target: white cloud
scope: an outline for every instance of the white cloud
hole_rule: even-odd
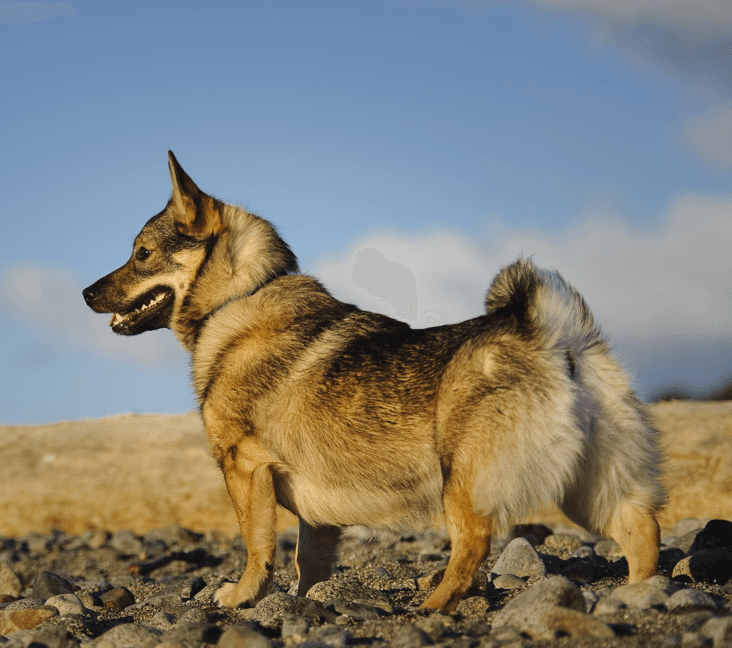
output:
[[[170,332],[153,332],[134,337],[121,337],[114,334],[108,326],[109,316],[95,314],[85,305],[81,293],[82,287],[74,278],[69,270],[38,265],[24,264],[10,267],[0,276],[0,313],[24,326],[30,326],[39,334],[45,345],[60,354],[71,353],[94,353],[114,360],[152,366],[166,366],[185,369],[187,356]]]
[[[660,24],[679,31],[688,31],[688,37],[701,41],[732,27],[732,5],[726,0],[705,0],[701,3],[696,0],[614,0],[610,3],[606,0],[532,0],[537,4],[553,10],[568,10],[586,13],[616,24],[637,25],[652,23]]]
[[[0,24],[12,24],[16,26],[22,23],[27,23],[45,20],[52,18],[61,16],[68,17],[77,14],[77,8],[65,2],[50,3],[34,2],[14,2],[0,1]]]
[[[720,168],[727,168],[732,166],[732,104],[717,108],[687,123],[684,138],[686,143],[699,157],[712,166]]]
[[[481,313],[486,290],[498,269],[521,255],[532,256],[538,265],[557,269],[584,294],[603,327],[615,338],[630,344],[680,344],[684,340],[707,342],[729,339],[732,316],[732,299],[729,286],[732,268],[732,197],[685,195],[676,199],[667,211],[659,228],[653,231],[636,230],[617,217],[591,213],[579,227],[562,234],[515,230],[505,224],[488,232],[482,242],[453,231],[436,231],[419,235],[383,234],[358,241],[346,253],[319,261],[313,270],[338,297],[421,326],[458,321]],[[408,296],[417,318],[408,319],[393,299],[411,285],[416,286],[415,294]],[[369,262],[376,279],[370,286],[363,280],[352,282],[354,273],[364,278]],[[387,284],[390,272],[395,277],[391,285]]]
[[[682,129],[681,136],[691,151],[710,166],[723,169],[732,168],[732,83],[732,2],[728,0],[584,0],[522,0],[546,10],[571,14],[589,23],[593,28],[592,47],[616,47],[624,52],[632,66],[648,67],[672,76],[698,98],[703,97],[716,106],[711,112],[688,122]]]

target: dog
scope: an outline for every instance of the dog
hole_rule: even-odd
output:
[[[109,325],[116,334],[133,335],[169,327],[192,356],[192,380],[213,456],[223,473],[248,552],[247,566],[238,584],[226,583],[214,594],[217,604],[233,608],[254,605],[267,594],[273,579],[276,509],[279,504],[299,517],[296,559],[298,597],[331,575],[341,531],[350,524],[390,529],[424,525],[442,513],[451,539],[451,555],[442,580],[422,606],[453,612],[489,551],[491,537],[552,501],[575,523],[616,540],[627,558],[630,583],[656,575],[659,546],[657,514],[665,502],[657,434],[580,294],[558,274],[540,269],[523,257],[498,272],[487,293],[484,315],[456,324],[420,329],[337,300],[316,279],[299,273],[296,256],[269,222],[236,206],[226,204],[201,191],[169,151],[172,196],[164,209],[146,223],[134,242],[130,260],[83,291],[84,300],[95,312],[114,313]]]

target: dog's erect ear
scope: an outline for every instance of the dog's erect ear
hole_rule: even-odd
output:
[[[218,233],[222,227],[218,212],[215,207],[215,201],[209,196],[200,190],[179,164],[173,153],[169,150],[169,168],[172,187],[172,193],[171,202],[175,210],[174,213],[176,228],[182,234],[198,240],[203,240]]]

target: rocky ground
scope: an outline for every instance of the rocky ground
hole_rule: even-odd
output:
[[[200,535],[176,525],[138,535],[123,530],[112,533],[96,530],[73,536],[59,531],[2,539],[0,549],[0,642],[9,648],[106,648],[187,647],[390,646],[407,648],[431,645],[471,647],[516,646],[653,646],[673,647],[732,646],[732,522],[685,520],[664,533],[660,575],[638,585],[624,585],[628,569],[615,543],[576,529],[538,525],[515,527],[511,537],[498,539],[456,614],[448,615],[416,609],[440,579],[449,555],[449,540],[444,532],[432,531],[414,535],[376,534],[360,527],[348,530],[342,543],[335,577],[312,588],[307,597],[293,597],[295,529],[279,534],[274,590],[253,609],[225,610],[212,604],[212,595],[223,580],[237,580],[246,564],[246,552],[240,539],[230,540],[218,531]]]
[[[659,429],[666,456],[665,477],[670,499],[659,520],[664,530],[660,576],[640,585],[625,586],[626,564],[614,543],[562,525],[566,522],[557,511],[544,513],[540,519],[548,525],[514,529],[513,536],[499,539],[455,615],[429,614],[418,609],[440,578],[449,556],[449,540],[442,530],[404,536],[351,528],[342,542],[336,575],[301,598],[287,594],[295,578],[293,518],[281,516],[274,591],[253,610],[218,609],[210,598],[222,581],[239,579],[247,559],[220,472],[209,455],[199,415],[130,415],[46,425],[0,427],[0,643],[11,648],[145,648],[149,646],[185,647],[388,646],[404,647],[434,645],[479,648],[491,646],[659,646],[668,647],[732,646],[732,523],[713,519],[732,520],[732,401],[713,403],[665,402],[650,406],[651,418]]]

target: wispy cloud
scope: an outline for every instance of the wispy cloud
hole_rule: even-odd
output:
[[[0,1],[0,24],[12,24],[16,26],[22,23],[28,23],[46,20],[57,17],[68,17],[77,14],[77,8],[65,2],[50,3],[34,2],[14,2]]]
[[[551,11],[566,12],[579,17],[594,26],[594,46],[616,47],[625,53],[633,65],[651,67],[671,75],[698,95],[700,89],[711,107],[710,113],[696,117],[681,129],[681,134],[689,149],[711,166],[724,169],[732,168],[732,156],[729,143],[732,138],[732,119],[729,106],[732,99],[732,3],[727,0],[597,0],[524,0],[529,3]]]
[[[690,121],[686,126],[685,139],[688,146],[697,153],[697,155],[711,166],[719,168],[732,168],[732,103],[715,109]]]

